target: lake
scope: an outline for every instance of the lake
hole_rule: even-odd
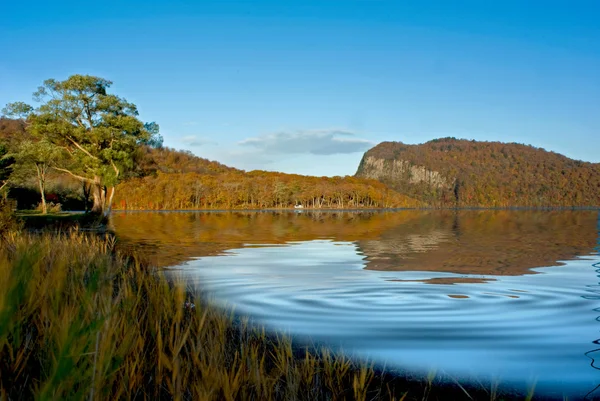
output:
[[[113,214],[112,222],[121,246],[137,248],[158,266],[169,266],[169,274],[180,277],[221,303],[274,330],[284,331],[307,341],[324,344],[359,357],[366,357],[389,369],[425,375],[434,370],[445,377],[462,382],[493,382],[523,390],[536,385],[536,393],[595,398],[600,392],[600,302],[599,212],[595,211],[507,211],[503,210],[342,212],[305,210],[300,212],[146,212]]]

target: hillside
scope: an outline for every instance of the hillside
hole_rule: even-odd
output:
[[[168,148],[143,148],[142,152],[140,174],[121,183],[116,190],[114,209],[143,210],[225,209],[287,208],[299,205],[308,208],[346,208],[419,207],[421,203],[390,189],[376,180],[347,177],[314,177],[263,171],[247,172],[196,156],[188,151],[179,151]]]
[[[27,137],[29,137],[25,129],[25,124],[22,120],[12,119],[0,117],[0,141],[10,146],[15,144]]]
[[[114,199],[114,209],[155,210],[182,209],[239,209],[286,208],[298,205],[309,208],[371,208],[394,207],[417,207],[423,204],[390,189],[379,181],[352,177],[313,177],[262,171],[247,172],[196,156],[189,152],[164,147],[156,148],[141,145],[134,156],[135,168],[127,173],[126,179],[117,186]],[[54,203],[60,203],[64,209],[85,209],[85,195],[81,183],[65,174],[50,170],[47,185],[47,199]],[[17,201],[20,208],[34,208],[40,200],[38,189],[34,177],[12,182],[8,195]],[[22,140],[29,137],[22,121],[3,118],[0,122],[0,144],[14,151]]]
[[[356,177],[376,179],[411,197],[439,207],[500,207],[527,206],[531,207],[600,206],[600,164],[573,160],[559,154],[530,146],[515,143],[483,142],[443,138],[416,145],[407,145],[400,142],[383,142],[365,153],[357,170]]]
[[[260,171],[244,172],[238,170],[212,174],[191,172],[179,173],[166,173],[159,170],[157,173],[138,178],[130,179],[118,185],[115,197],[114,209],[145,210],[221,209],[289,208],[298,205],[308,208],[370,208],[417,207],[423,204],[397,192],[376,180],[348,177],[316,177]]]
[[[142,153],[140,158],[143,164],[148,168],[157,170],[163,173],[193,173],[213,175],[223,173],[241,172],[241,170],[226,166],[218,162],[206,159],[196,156],[189,151],[176,150],[168,147],[156,148],[144,147],[139,151]]]

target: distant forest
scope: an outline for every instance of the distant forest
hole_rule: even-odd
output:
[[[313,177],[262,171],[247,172],[196,156],[188,151],[180,151],[164,147],[155,147],[144,145],[138,149],[134,167],[116,188],[113,209],[144,210],[230,209],[288,208],[298,205],[308,208],[375,208],[418,207],[424,204],[399,193],[376,180],[348,177]],[[65,174],[49,169],[45,198],[50,202],[61,205],[63,209],[85,209],[89,204],[89,191],[78,181]],[[16,177],[10,182],[9,197],[17,200],[19,208],[35,208],[40,198],[34,177]],[[7,149],[17,149],[22,141],[34,139],[29,135],[22,120],[0,118],[0,143]]]
[[[408,145],[398,142],[383,142],[365,153],[357,172],[356,177],[375,177],[399,192],[435,207],[547,207],[600,206],[600,164],[573,160],[559,154],[542,149],[515,143],[484,142],[444,138],[417,145]]]
[[[169,148],[155,149],[147,148],[147,159],[150,168],[155,168],[153,172],[142,177],[126,180],[117,187],[114,209],[139,209],[150,210],[173,209],[245,209],[268,208],[287,208],[299,205],[309,208],[361,208],[418,207],[420,203],[393,190],[378,181],[351,177],[316,177],[261,171],[246,172],[228,167],[218,163],[197,157],[188,152],[174,150]]]

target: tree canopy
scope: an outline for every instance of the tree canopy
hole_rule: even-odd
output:
[[[142,145],[162,146],[162,139],[159,134],[159,126],[155,123],[144,123],[139,120],[137,107],[124,99],[108,92],[112,82],[102,78],[86,75],[74,75],[63,81],[47,79],[34,94],[34,99],[41,104],[36,108],[22,102],[10,103],[3,111],[5,115],[25,118],[28,131],[37,138],[42,138],[54,146],[61,148],[68,156],[61,165],[52,166],[55,170],[63,172],[90,185],[94,201],[92,211],[106,215],[110,210],[116,185],[128,171],[133,170],[136,162],[137,149]]]

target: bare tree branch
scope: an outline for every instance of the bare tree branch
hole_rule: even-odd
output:
[[[89,152],[86,150],[74,140],[69,136],[65,137],[74,145],[83,152],[90,157],[94,159],[98,160],[99,158],[93,155]]]
[[[113,160],[111,160],[111,165],[113,168],[115,172],[117,177],[119,176],[120,172],[116,165],[115,164]]]
[[[86,177],[80,176],[66,169],[61,168],[57,167],[51,167],[55,170],[66,173],[77,179],[90,183],[94,183],[94,180],[90,179]]]

